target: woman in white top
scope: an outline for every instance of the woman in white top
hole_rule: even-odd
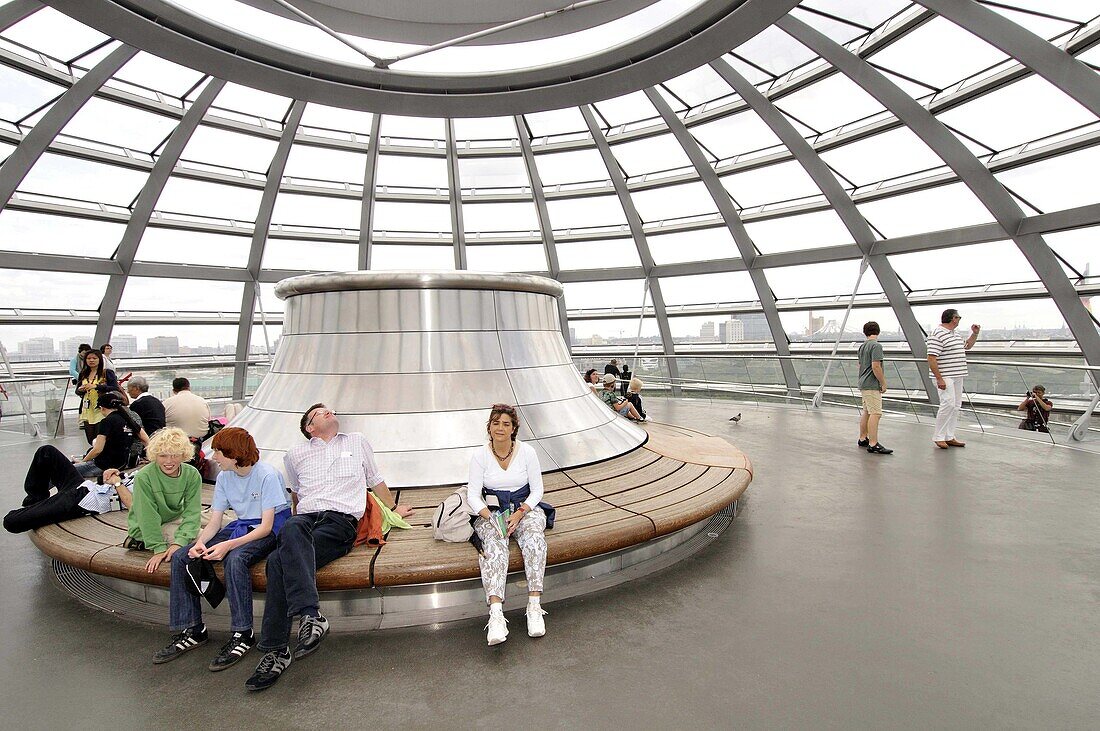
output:
[[[479,564],[490,610],[487,631],[488,645],[505,642],[508,632],[503,612],[503,604],[509,559],[508,537],[514,535],[522,552],[529,594],[526,616],[529,637],[542,637],[545,633],[544,612],[540,605],[547,551],[545,536],[547,517],[539,505],[543,495],[542,475],[538,457],[533,447],[516,439],[519,427],[518,415],[511,405],[497,404],[492,407],[487,426],[489,442],[475,452],[471,460],[468,485],[468,501],[472,511],[477,514],[473,527],[483,543]],[[517,492],[528,485],[531,493],[508,515],[509,505],[488,505],[482,490]],[[497,512],[508,514],[502,536]],[[500,502],[493,495],[489,503]]]
[[[590,369],[585,372],[584,379],[593,394],[600,396],[599,391],[602,390],[602,386],[598,387],[598,384],[601,384],[601,378],[595,369]]]

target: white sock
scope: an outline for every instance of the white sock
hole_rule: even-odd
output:
[[[528,606],[540,607],[540,596],[529,596],[528,601]]]
[[[502,616],[503,612],[503,603],[491,603],[490,606],[490,616],[498,615]]]

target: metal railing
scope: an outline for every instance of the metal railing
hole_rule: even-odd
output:
[[[775,404],[797,404],[808,410],[813,408],[813,398],[824,377],[823,405],[859,409],[861,402],[858,380],[858,359],[849,355],[805,355],[781,356],[773,354],[665,355],[644,352],[633,362],[632,374],[643,380],[647,394]],[[1100,367],[1028,361],[969,359],[964,409],[981,431],[1016,430],[1027,413],[1017,410],[1034,385],[1042,384],[1054,404],[1045,433],[1019,429],[1017,435],[1053,442],[1082,441],[1089,432],[1100,433],[1100,419],[1095,415],[1100,396],[1095,385],[1100,381]],[[887,355],[885,362],[888,390],[883,397],[884,412],[907,416],[920,423],[934,422],[937,406],[929,402],[921,374],[928,369],[926,361],[908,356]],[[600,354],[574,354],[573,361],[581,372],[594,367],[601,372],[609,357],[622,355],[613,353]],[[781,361],[791,361],[800,385],[790,390],[783,379]],[[678,378],[671,378],[668,361],[675,361]],[[833,364],[826,378],[826,366],[831,360]]]

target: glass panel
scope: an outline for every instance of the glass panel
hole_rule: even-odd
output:
[[[200,125],[189,140],[181,156],[181,160],[207,163],[224,167],[266,173],[277,147],[277,141],[246,134],[231,132],[203,125]]]
[[[765,253],[831,246],[854,243],[850,233],[837,214],[832,209],[812,213],[747,223],[746,229],[759,250]]]
[[[774,103],[783,112],[798,119],[802,123],[822,132],[830,130],[843,124],[881,112],[885,109],[874,98],[845,76],[837,73],[782,98]]]
[[[105,41],[108,37],[89,27],[84,25],[49,7],[44,7],[5,31],[3,36],[35,50],[63,61],[70,59]]]
[[[780,311],[780,317],[784,330],[791,343],[816,343],[831,344],[836,341],[844,315],[844,308],[831,309]],[[878,322],[881,331],[879,339],[884,342],[905,342],[900,326],[894,313],[890,308],[858,308],[853,309],[845,326],[842,342],[862,342],[865,338],[862,332],[863,324],[869,321]]]
[[[238,325],[230,324],[178,325],[173,324],[155,325],[131,325],[120,323],[116,328],[116,332],[136,339],[139,356],[211,355],[218,354],[231,355],[235,354]],[[205,371],[187,372],[186,376],[192,383],[192,390],[206,398],[226,397],[230,395],[232,367],[228,366],[216,379],[202,375]],[[130,363],[130,367],[140,367],[140,363]],[[235,306],[240,307],[239,295]]]
[[[891,238],[930,231],[942,230],[992,221],[992,216],[964,184],[958,183],[857,205],[860,212],[887,238]]]
[[[583,242],[558,242],[556,248],[561,269],[566,271],[573,270],[599,269],[608,266],[608,262],[613,262],[609,266],[621,267],[640,266],[640,260],[635,242],[630,238],[617,238],[617,239]]]
[[[891,131],[853,142],[825,152],[821,155],[822,159],[847,180],[841,183],[847,187],[865,185],[916,172],[944,167],[944,163],[916,134],[906,127],[901,127]]]
[[[553,200],[547,200],[548,213],[554,229],[576,228],[614,225],[626,223],[625,214],[616,196],[599,196],[586,198]]]
[[[8,352],[9,358],[12,362],[31,362],[58,361],[67,367],[69,359],[76,355],[80,344],[91,344],[94,337],[95,324],[69,324],[62,325],[0,325],[0,338]],[[6,414],[9,406],[4,404]]]
[[[767,268],[766,274],[769,285],[777,298],[791,298],[833,296],[840,295],[847,301],[859,277],[860,260],[841,261],[785,267]],[[861,279],[858,293],[862,295],[881,294],[882,289],[873,270],[869,266]]]
[[[336,130],[346,131],[369,136],[373,117],[372,113],[333,107],[315,103],[308,103],[304,111],[300,125]]]
[[[290,102],[287,98],[256,89],[243,86],[231,82],[226,84],[213,103],[218,108],[231,110],[276,121],[282,121],[289,110]]]
[[[631,192],[631,198],[643,221],[649,222],[717,212],[718,208],[703,182],[696,182],[685,184]]]
[[[690,128],[692,135],[719,160],[743,153],[779,145],[781,141],[754,112],[746,111],[737,114]]]
[[[92,97],[62,129],[61,135],[69,135],[149,153],[159,145],[175,128],[176,121],[165,117],[140,110],[133,107]]]
[[[594,106],[609,125],[616,126],[657,116],[657,112],[651,103],[643,92],[639,91],[627,95],[598,102]]]
[[[889,258],[897,274],[913,289],[944,288],[1016,282],[1036,282],[1037,276],[1017,246],[1012,241],[1000,241],[939,250],[893,255]]]
[[[544,250],[541,244],[535,245],[467,246],[468,269],[473,270],[500,272],[546,272],[548,269]]]
[[[732,235],[724,225],[705,229],[647,236],[650,250],[656,264],[670,264],[684,262],[739,258],[739,253]]]
[[[661,291],[666,305],[670,311],[677,305],[711,304],[737,302],[751,302],[759,299],[748,272],[739,271],[676,277],[664,277],[660,279]]]
[[[870,27],[875,27],[910,5],[909,0],[804,0],[800,5],[804,8],[810,8],[852,21]]]
[[[382,116],[380,128],[380,135],[386,137],[437,140],[444,140],[446,136],[445,120],[438,118],[408,117],[387,114]]]
[[[734,50],[736,54],[745,58],[776,76],[780,75],[816,57],[814,53],[790,36],[772,25]]]
[[[340,243],[271,238],[267,239],[262,262],[263,269],[279,269],[317,271],[345,271],[357,269],[358,255],[358,246]]]
[[[203,77],[201,73],[145,52],[139,52],[135,57],[125,64],[113,78],[163,92],[172,96],[181,97]]]
[[[8,209],[0,213],[0,249],[35,253],[75,255],[108,259],[116,249],[125,228],[120,224],[66,217],[45,215]]]
[[[669,324],[674,342],[678,344],[695,345],[707,350],[721,350],[725,346],[736,343],[772,343],[773,339],[765,317],[762,313],[744,313],[731,316],[720,312],[692,317],[669,317]],[[705,365],[707,377],[714,379],[724,366],[717,361]],[[686,372],[682,372],[681,377],[690,377]],[[715,368],[712,376],[712,364]],[[700,371],[697,376],[703,377]]]
[[[1056,305],[1049,299],[1029,299],[1023,300],[988,302],[953,302],[949,305],[936,305],[914,306],[914,314],[927,332],[940,322],[941,314],[947,306],[959,310],[963,320],[959,327],[962,332],[967,333],[974,322],[982,326],[979,342],[1016,339],[1041,339],[1064,340],[1073,339]]]
[[[663,84],[678,97],[689,105],[693,107],[708,101],[732,94],[732,88],[709,66],[702,66],[668,81]]]
[[[1094,187],[1083,182],[1089,180],[1100,165],[1100,147],[1093,147],[995,174],[997,179],[1010,189],[1044,212],[1066,209],[1097,202],[1098,195]]]
[[[262,190],[237,187],[175,177],[170,177],[157,203],[156,209],[163,212],[183,213],[248,222],[254,221],[262,194]]]
[[[291,148],[284,172],[284,176],[350,183],[361,186],[363,184],[366,162],[366,154],[344,150],[330,149],[307,145],[295,144]]]
[[[454,125],[456,140],[507,140],[518,139],[514,120],[510,117],[491,117],[487,118],[455,118]]]
[[[376,176],[376,185],[427,188],[439,188],[446,191],[448,187],[447,168],[446,160],[442,157],[436,158],[388,155],[380,154],[378,158],[378,166]]]
[[[650,172],[668,170],[691,165],[690,161],[680,145],[671,134],[663,134],[658,136],[621,144],[610,145],[616,159],[627,175],[631,177]]]
[[[587,126],[579,109],[572,107],[561,109],[524,115],[526,123],[531,132],[532,137],[541,137],[581,131],[587,132]]]
[[[641,339],[638,338],[639,319],[584,320],[570,321],[571,338],[576,345],[582,346],[633,348],[635,344],[657,346],[661,344],[658,326],[655,318],[647,317],[642,320]]]
[[[616,308],[638,308],[642,302],[644,279],[593,282],[563,283],[565,300],[569,310]]]
[[[1042,78],[1034,75],[937,115],[941,121],[997,150],[1001,150],[1095,121],[1095,117],[1074,100]],[[1041,110],[1041,113],[1028,113],[1028,110]]]
[[[118,310],[133,310],[159,312],[175,311],[239,313],[243,292],[243,283],[204,280],[130,276],[127,281]]]
[[[361,221],[362,200],[358,200],[309,195],[299,195],[282,192],[276,198],[272,218],[272,223],[347,229],[351,231],[357,231]]]
[[[722,176],[721,181],[740,208],[747,208],[767,203],[792,200],[810,196],[820,195],[820,191],[798,162],[790,161],[732,175]]]
[[[426,269],[447,270],[455,270],[453,248],[446,246],[383,245],[375,245],[372,250],[371,270],[422,270]]]
[[[1064,258],[1080,273],[1100,277],[1100,227],[1088,227],[1069,231],[1044,234],[1044,238],[1051,249]],[[1077,277],[1071,273],[1071,278]],[[0,216],[1,223],[4,216]]]
[[[65,88],[42,80],[4,65],[0,63],[0,88],[4,88],[4,93],[0,97],[0,118],[15,122],[64,93]]]
[[[256,323],[251,327],[249,351],[251,355],[266,356],[269,347],[272,355],[276,353],[283,329],[281,325],[273,324],[269,322],[266,326],[266,337],[265,333],[265,326],[261,323]]]
[[[462,205],[464,229],[469,232],[510,231],[522,231],[539,230],[539,225],[534,202],[498,203],[475,204],[465,201]]]
[[[829,17],[825,17],[816,13],[800,12],[802,8],[808,7],[808,3],[803,3],[801,7],[791,12],[793,16],[811,26],[838,43],[844,45],[867,32],[849,23],[844,23]]]
[[[149,227],[144,232],[136,256],[136,260],[188,264],[204,264],[227,267],[244,268],[247,264],[251,242],[250,237],[188,231],[155,227]]]
[[[98,309],[109,280],[109,276],[79,273],[0,269],[0,289],[3,293],[3,306],[9,308],[54,309]]]
[[[19,186],[21,191],[81,200],[87,200],[91,197],[98,203],[128,206],[137,195],[147,178],[146,173],[50,153],[46,153],[40,157]]]
[[[257,295],[257,303],[254,309],[255,316],[253,320],[260,320],[260,304],[263,308],[263,312],[265,317],[282,313],[285,311],[285,301],[279,298],[275,294],[275,289],[278,283],[260,283]],[[269,333],[271,327],[269,322]]]
[[[603,181],[609,179],[609,174],[598,151],[595,148],[554,154],[535,155],[534,159],[543,185],[548,187],[560,184],[587,181]]]
[[[937,16],[871,56],[870,61],[885,68],[941,89],[970,76],[1005,59],[1006,55],[948,20]],[[941,49],[950,49],[950,53],[943,53]]]
[[[440,203],[412,203],[379,201],[375,205],[373,226],[376,231],[451,232],[450,208],[448,204]]]
[[[458,158],[460,185],[465,188],[482,188],[524,187],[529,185],[526,167],[522,157],[499,157],[495,158]]]

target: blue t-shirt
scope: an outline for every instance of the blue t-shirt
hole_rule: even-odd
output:
[[[213,511],[222,512],[229,508],[233,509],[238,519],[247,520],[251,519],[260,520],[264,510],[274,508],[277,514],[288,506],[284,482],[281,473],[272,465],[260,462],[254,465],[247,476],[241,477],[232,471],[223,471],[217,477],[212,505]]]

